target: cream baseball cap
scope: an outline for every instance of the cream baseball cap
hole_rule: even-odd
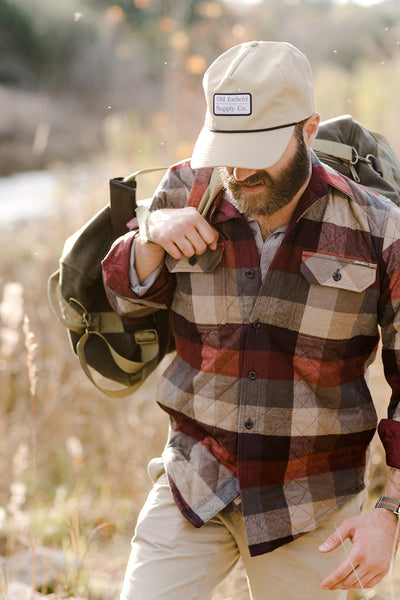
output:
[[[235,46],[216,59],[207,70],[202,80],[207,104],[205,123],[196,142],[191,161],[192,168],[224,166],[258,169],[264,169],[277,162],[289,143],[296,123],[311,116],[314,111],[314,101],[311,66],[306,56],[291,44],[283,42],[252,41]]]

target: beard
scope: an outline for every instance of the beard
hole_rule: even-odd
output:
[[[247,216],[270,216],[291,202],[300,189],[307,181],[310,171],[310,159],[308,151],[303,139],[302,131],[295,131],[297,142],[297,148],[287,165],[283,167],[277,175],[273,177],[265,170],[261,170],[242,181],[237,181],[234,176],[229,174],[226,168],[219,168],[223,184],[237,208]],[[260,193],[244,193],[242,186],[253,187],[262,184],[266,186]]]

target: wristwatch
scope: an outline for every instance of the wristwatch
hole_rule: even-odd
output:
[[[375,506],[375,508],[384,508],[391,511],[392,512],[399,517],[400,513],[400,501],[392,498],[391,497],[387,497],[381,496],[378,500]]]

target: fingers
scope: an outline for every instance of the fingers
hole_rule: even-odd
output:
[[[341,589],[345,590],[354,589],[366,589],[374,587],[382,579],[383,574],[363,568],[362,565],[354,566],[352,564],[348,564],[340,573],[338,570],[321,583],[321,589],[328,590],[337,590]]]
[[[206,246],[204,250],[209,247],[213,250],[217,249],[217,244],[219,236],[218,232],[200,215],[197,213],[200,218],[197,225],[196,230],[203,241],[205,242]],[[201,252],[195,252],[198,254]]]
[[[193,208],[185,208],[183,209],[162,209],[154,212],[149,216],[148,225],[151,236],[154,241],[161,246],[174,258],[179,259],[183,257],[189,257],[195,254],[202,255],[209,247],[214,250],[217,248],[218,232]]]
[[[354,566],[348,559],[342,563],[339,568],[321,583],[321,588],[326,590],[347,589],[366,587],[362,582],[367,574],[358,566]],[[371,577],[368,574],[368,582]]]
[[[200,236],[195,230],[190,235],[181,237],[175,242],[171,241],[167,242],[166,249],[168,253],[175,258],[178,259],[185,257],[190,257],[196,254],[200,255],[204,253],[208,247],[204,240]]]
[[[347,559],[342,562],[337,569],[326,578],[321,584],[321,589],[343,589],[341,586],[351,581],[354,582],[358,582],[359,573],[357,576],[355,573],[356,567],[348,556]]]

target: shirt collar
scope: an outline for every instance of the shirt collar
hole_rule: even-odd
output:
[[[333,187],[345,194],[351,197],[353,195],[345,177],[328,166],[321,163],[314,152],[312,151],[311,155],[312,169],[311,177],[308,185],[298,203],[293,215],[292,222],[298,220],[302,214],[312,206],[316,202],[327,195],[329,186]],[[246,217],[234,206],[223,189],[217,196],[211,213],[210,220],[214,223],[225,221],[232,218],[238,218],[246,221]]]
[[[314,204],[319,200],[327,195],[330,186],[335,188],[348,196],[352,197],[352,192],[346,181],[345,177],[328,166],[321,163],[313,150],[311,154],[312,170],[311,177],[308,185],[297,205],[291,220],[292,223],[296,221]]]

